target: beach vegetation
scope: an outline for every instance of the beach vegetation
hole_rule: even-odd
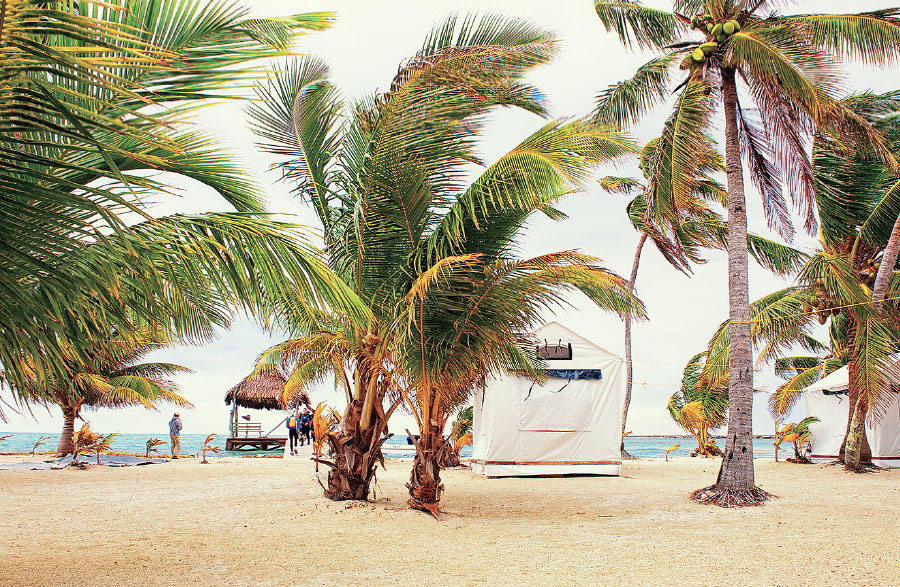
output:
[[[808,416],[799,422],[786,424],[781,430],[776,432],[776,440],[779,444],[782,442],[792,442],[794,451],[794,457],[787,459],[788,462],[808,464],[812,462],[809,457],[812,449],[810,440],[811,434],[809,427],[810,424],[820,421],[816,416]]]
[[[202,456],[201,464],[208,464],[207,458],[207,453],[218,453],[222,450],[218,445],[214,445],[210,444],[216,439],[217,435],[213,433],[208,435],[205,439],[201,448],[198,454]]]
[[[671,418],[681,427],[695,437],[698,445],[690,456],[716,457],[722,455],[721,449],[717,446],[710,433],[724,425],[727,419],[728,399],[728,387],[721,382],[713,382],[703,379],[702,372],[707,357],[707,353],[698,353],[687,362],[682,379],[681,388],[670,397],[667,408]]]
[[[72,447],[71,453],[72,457],[69,466],[84,466],[77,461],[80,454],[89,452],[97,443],[103,439],[103,435],[92,431],[89,423],[85,421],[79,430],[70,436],[70,443]]]
[[[145,457],[149,457],[153,454],[158,454],[160,450],[156,447],[159,447],[167,444],[167,443],[158,438],[151,438],[147,440],[145,447]]]
[[[74,452],[73,439],[75,420],[81,418],[82,408],[118,408],[128,406],[140,406],[153,410],[158,402],[170,402],[182,407],[192,407],[191,403],[177,393],[179,387],[167,377],[191,371],[184,366],[162,362],[138,362],[146,355],[169,343],[169,339],[160,332],[145,331],[140,333],[124,334],[96,341],[91,345],[82,349],[80,357],[74,357],[64,346],[61,350],[66,363],[44,371],[56,373],[62,370],[65,374],[64,379],[46,378],[42,381],[35,377],[27,382],[27,387],[18,389],[19,394],[28,404],[55,404],[61,408],[64,421],[58,452],[60,456]],[[48,356],[36,356],[29,359],[30,372],[34,373],[42,362],[55,360]]]
[[[100,458],[102,453],[110,451],[112,442],[120,434],[116,433],[111,433],[105,436],[101,435],[96,442],[87,448],[96,455],[96,464],[100,466],[101,462]]]
[[[595,9],[605,28],[614,31],[625,46],[658,50],[662,54],[641,67],[633,77],[608,89],[597,108],[614,122],[627,127],[668,98],[673,84],[678,95],[666,125],[673,139],[671,157],[654,159],[654,169],[664,162],[673,166],[671,197],[676,200],[690,192],[691,171],[697,164],[693,148],[715,124],[716,112],[724,112],[728,228],[730,361],[728,439],[716,485],[693,493],[698,501],[725,506],[760,504],[768,495],[754,484],[751,417],[753,393],[753,364],[748,273],[747,219],[744,192],[744,170],[761,195],[769,228],[789,240],[795,231],[784,192],[790,194],[809,235],[817,232],[815,181],[806,145],[816,129],[840,135],[846,145],[858,145],[895,171],[897,163],[881,136],[837,96],[843,78],[836,64],[845,59],[862,61],[871,65],[895,63],[900,53],[900,12],[894,9],[858,14],[782,15],[776,2],[734,2],[730,0],[675,0],[671,12],[648,7],[631,0],[596,0]],[[700,45],[716,41],[716,48],[698,61],[691,55]],[[739,97],[738,84],[747,88]],[[732,35],[724,30],[730,22]]]
[[[341,416],[334,408],[330,407],[324,402],[320,402],[316,407],[313,416],[312,425],[313,441],[312,446],[316,469],[317,473],[319,469],[319,461],[322,456],[324,447],[328,436],[335,433],[341,420]]]
[[[46,441],[50,439],[50,436],[41,435],[35,442],[32,449],[31,454],[35,456],[37,448],[46,444]]]
[[[595,165],[636,151],[633,141],[617,130],[583,119],[551,121],[483,171],[470,185],[463,180],[473,165],[483,165],[475,149],[487,111],[502,105],[547,116],[543,95],[522,78],[528,70],[551,59],[557,43],[551,34],[522,21],[487,16],[449,19],[436,27],[418,53],[402,64],[389,89],[347,105],[329,78],[328,66],[315,58],[302,58],[277,72],[269,85],[260,88],[261,103],[250,110],[266,150],[283,158],[276,166],[314,210],[323,226],[327,262],[369,307],[372,317],[364,326],[332,313],[307,316],[291,325],[296,337],[263,353],[256,369],[279,363],[292,373],[289,385],[305,385],[332,373],[349,398],[338,434],[328,435],[331,459],[327,495],[334,499],[364,499],[379,461],[390,414],[402,405],[415,415],[420,433],[410,490],[410,505],[435,509],[441,494],[436,456],[446,451],[443,431],[449,416],[464,403],[475,385],[490,371],[522,367],[535,371],[523,350],[526,330],[537,321],[537,309],[557,304],[566,289],[580,290],[603,308],[643,315],[642,307],[629,296],[622,279],[600,266],[597,259],[571,251],[520,260],[512,256],[515,235],[531,214],[562,218],[553,202],[584,183]]]
[[[680,443],[676,443],[672,445],[665,449],[665,461],[668,461],[668,457],[670,453],[675,451],[679,449],[680,447]]]
[[[311,13],[272,19],[247,19],[247,8],[236,3],[190,0],[87,2],[50,2],[21,0],[0,5],[3,94],[0,98],[0,148],[9,156],[0,158],[0,176],[6,196],[0,202],[0,229],[5,243],[0,255],[0,283],[6,293],[0,302],[0,362],[15,394],[23,390],[38,393],[68,381],[73,361],[88,366],[93,342],[142,322],[170,325],[180,336],[197,339],[209,333],[209,323],[227,325],[226,308],[241,306],[264,321],[277,320],[281,309],[313,302],[339,306],[349,314],[366,312],[341,282],[333,279],[300,229],[266,217],[261,192],[235,159],[210,135],[198,129],[193,117],[198,107],[216,100],[236,98],[262,75],[255,61],[285,54],[298,31],[325,29],[331,21],[330,13]],[[162,172],[188,177],[216,190],[235,212],[154,218],[145,203],[173,192]]]

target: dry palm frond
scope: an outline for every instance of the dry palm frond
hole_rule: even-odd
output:
[[[676,443],[665,449],[665,459],[667,462],[669,454],[669,453],[679,449],[680,445],[680,443]]]
[[[51,436],[40,436],[34,444],[31,453],[34,456],[38,447],[44,445],[46,442],[50,437]]]
[[[113,439],[119,435],[116,433],[112,433],[102,437],[90,448],[96,455],[98,466],[100,463],[100,457],[102,453],[110,450]]]
[[[464,447],[473,444],[473,437],[471,432],[467,432],[456,440],[454,444],[454,450],[458,453]]]
[[[216,438],[217,434],[210,434],[204,441],[203,445],[201,449],[202,457],[201,464],[209,464],[206,458],[207,452],[216,453],[222,452],[220,446],[210,446],[210,442],[211,442]]]
[[[145,456],[149,458],[152,453],[157,453],[159,452],[156,447],[167,444],[167,443],[157,438],[150,438],[146,443],[146,449]]]
[[[316,460],[316,469],[318,472],[318,460],[322,455],[322,450],[329,434],[333,432],[341,420],[340,414],[333,408],[327,406],[324,402],[320,402],[315,409],[312,422],[313,426],[313,453]]]
[[[73,441],[74,447],[72,459],[70,466],[74,466],[78,464],[78,457],[80,453],[89,451],[96,444],[103,439],[102,435],[91,431],[89,423],[85,422],[81,428],[73,435]]]

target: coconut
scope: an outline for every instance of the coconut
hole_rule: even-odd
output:
[[[715,38],[722,34],[723,30],[723,24],[719,23],[715,25],[714,26],[712,30],[712,34]]]
[[[726,42],[729,36],[723,33],[715,37],[717,42],[720,44],[722,44]]]
[[[690,21],[690,25],[692,29],[693,29],[697,28],[698,20],[698,16],[693,16]]]
[[[700,45],[699,48],[707,55],[708,55],[716,51],[718,47],[718,43],[714,42],[707,42]]]
[[[732,24],[734,32],[738,32],[742,29],[738,21],[733,19],[734,20],[729,21],[730,24]]]
[[[712,33],[714,26],[712,23],[707,23],[706,28],[708,33]]]
[[[735,32],[733,22],[731,21],[727,22],[723,25],[723,30],[726,34],[730,35],[734,33]]]
[[[699,47],[695,49],[694,50],[691,55],[694,61],[699,62],[697,63],[702,62],[705,58],[705,54]]]
[[[824,325],[827,321],[827,316],[824,314],[819,314],[818,319],[819,323],[822,325]]]

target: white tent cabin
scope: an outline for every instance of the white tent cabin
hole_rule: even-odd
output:
[[[474,402],[472,469],[475,473],[490,476],[522,476],[576,474],[619,475],[621,463],[621,411],[624,394],[624,360],[556,322],[552,322],[535,331],[534,337],[539,353],[547,359],[548,379],[542,384],[510,374],[490,379],[483,388],[476,391]]]
[[[828,462],[837,459],[845,436],[849,414],[848,404],[849,398],[849,368],[844,366],[803,390],[808,415],[817,417],[821,421],[810,424],[812,450],[811,459],[815,462]],[[900,395],[895,391],[891,403],[881,419],[874,424],[867,417],[866,426],[866,436],[871,450],[873,464],[882,467],[900,467]]]

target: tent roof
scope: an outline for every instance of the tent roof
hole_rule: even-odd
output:
[[[843,366],[818,381],[807,387],[804,391],[810,392],[831,391],[841,391],[849,388],[849,371],[848,366]]]
[[[560,338],[567,338],[578,339],[589,345],[602,353],[621,360],[619,356],[606,350],[591,340],[581,335],[569,328],[555,321],[551,321],[538,328],[534,331],[533,336],[541,342],[545,340],[549,343],[554,343]]]
[[[814,392],[825,391],[841,391],[849,389],[849,367],[845,365],[806,388],[804,391]],[[893,365],[890,371],[888,372],[893,381],[895,388],[900,385],[900,377],[896,374],[900,368],[900,355],[895,354],[891,358]]]
[[[284,389],[287,377],[280,369],[274,370],[246,377],[226,393],[225,404],[230,405],[234,400],[239,407],[254,409],[280,410],[295,409],[301,402],[309,406],[309,397],[304,391],[299,390],[293,394],[285,406],[283,399]]]

